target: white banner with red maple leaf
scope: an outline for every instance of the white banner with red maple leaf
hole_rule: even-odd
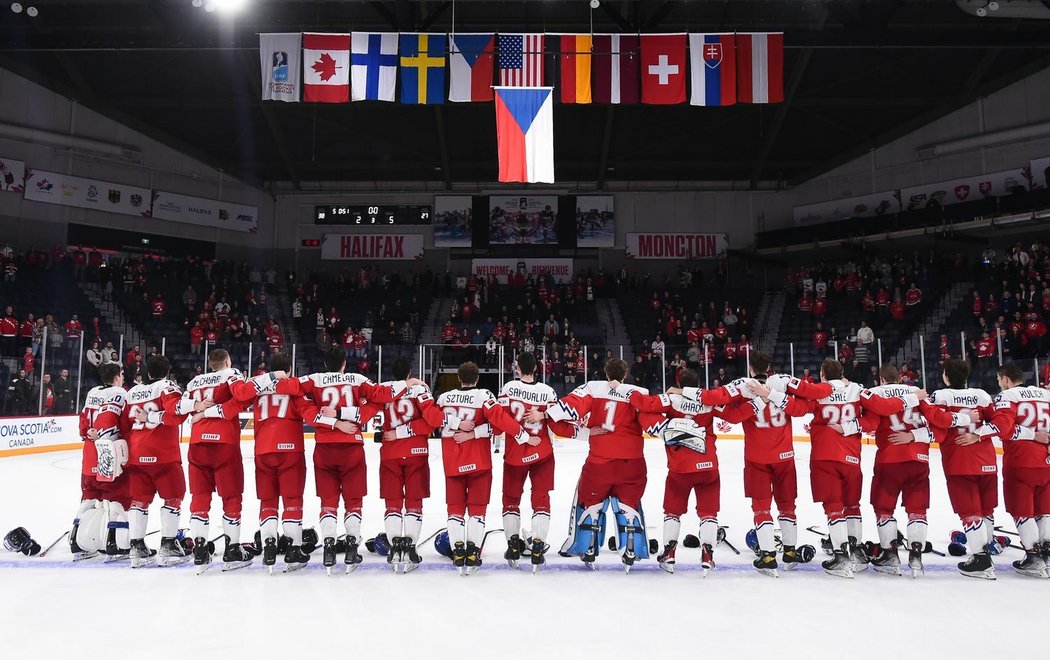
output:
[[[346,103],[350,101],[350,50],[351,38],[350,34],[331,34],[303,33],[303,102]]]

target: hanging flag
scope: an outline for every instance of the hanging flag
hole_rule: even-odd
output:
[[[271,100],[289,102],[299,102],[301,73],[302,37],[301,33],[272,33],[259,35],[259,41],[261,72],[261,86],[262,100]]]
[[[499,85],[513,87],[538,86],[543,84],[543,58],[544,34],[499,34],[498,39],[498,53]]]
[[[302,38],[303,48],[303,102],[338,103],[345,103],[349,101],[350,93],[350,56],[351,34],[328,34],[304,33]]]
[[[446,35],[442,34],[416,34],[402,33],[400,37],[401,93],[401,102],[405,104],[444,104],[445,90]]]
[[[638,35],[603,34],[593,36],[593,99],[595,103],[616,104],[639,104],[640,47]]]
[[[552,50],[551,59],[547,67],[549,81],[557,91],[558,100],[563,103],[588,104],[592,102],[591,86],[592,44],[592,36],[585,34],[548,34],[552,42],[548,47]]]
[[[494,63],[493,59],[495,36],[490,34],[454,34],[449,37],[450,54],[449,59],[450,77],[449,100],[455,102],[481,102],[493,100]]]
[[[778,103],[783,101],[783,33],[736,33],[737,55],[737,77],[738,101],[745,103]]]
[[[396,77],[398,64],[398,33],[373,33],[353,32],[352,36],[351,51],[351,88],[353,101],[373,100],[395,102]]]
[[[642,103],[651,104],[676,104],[686,102],[686,34],[661,34],[659,35],[641,35],[641,41]]]
[[[690,104],[700,106],[728,106],[736,103],[736,65],[735,36],[731,34],[689,34],[691,92]]]
[[[552,87],[503,87],[495,87],[495,100],[499,171],[499,181],[513,183],[554,183],[554,175]]]

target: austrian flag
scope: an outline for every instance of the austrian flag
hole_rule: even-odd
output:
[[[349,34],[329,34],[303,33],[303,102],[346,103],[350,101],[350,47],[351,39]]]

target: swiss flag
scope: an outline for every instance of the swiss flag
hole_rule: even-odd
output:
[[[665,35],[641,35],[641,54],[642,104],[679,104],[686,102],[686,56],[687,34],[667,34]]]

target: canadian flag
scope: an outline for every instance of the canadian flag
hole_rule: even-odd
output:
[[[338,103],[348,103],[350,99],[350,34],[331,34],[303,33],[303,102]]]
[[[675,104],[684,103],[686,99],[686,53],[687,35],[683,34],[641,35],[641,53],[642,103],[651,104]]]

